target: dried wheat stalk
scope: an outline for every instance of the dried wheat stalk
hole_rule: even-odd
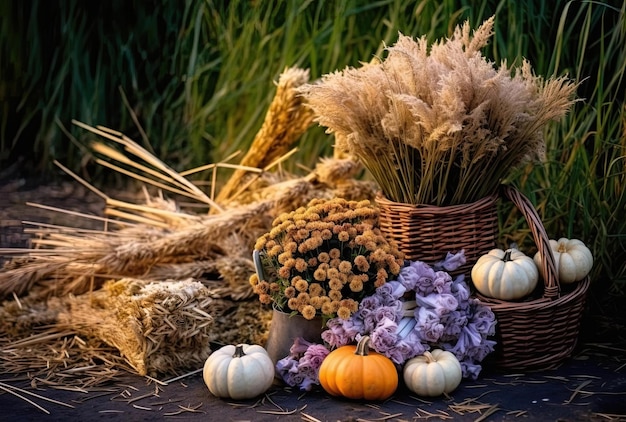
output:
[[[280,75],[274,98],[268,110],[261,128],[255,137],[249,150],[240,162],[241,166],[253,167],[264,169],[277,159],[287,153],[293,144],[308,128],[312,122],[313,114],[309,109],[302,106],[302,100],[295,89],[309,81],[309,71],[297,68],[288,68]],[[236,170],[220,191],[217,198],[217,202],[221,203],[230,200],[239,188],[243,179],[249,172],[242,170]]]

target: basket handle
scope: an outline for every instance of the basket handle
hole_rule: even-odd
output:
[[[535,208],[531,202],[521,192],[511,186],[502,185],[502,194],[515,205],[519,209],[526,220],[529,226],[539,253],[541,257],[541,267],[539,270],[544,282],[544,290],[543,297],[549,299],[557,299],[560,295],[560,286],[558,280],[556,266],[554,257],[547,233]]]

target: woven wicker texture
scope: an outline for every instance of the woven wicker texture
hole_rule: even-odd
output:
[[[415,205],[393,202],[379,195],[376,199],[380,209],[379,227],[387,238],[395,240],[407,259],[418,260],[431,264],[444,259],[448,252],[457,252],[463,249],[467,260],[466,264],[457,269],[453,274],[464,274],[468,277],[473,266],[478,258],[495,247],[497,228],[497,194],[470,204],[442,207],[426,205]]]
[[[567,290],[559,285],[554,258],[545,229],[534,207],[527,198],[518,191],[509,187],[503,187],[503,193],[521,212],[528,224],[539,252],[544,256],[540,272],[543,283],[541,296],[533,299],[519,302],[511,302],[488,298],[480,297],[483,302],[489,305],[496,316],[498,323],[496,336],[498,344],[493,356],[488,357],[486,363],[504,370],[543,370],[555,368],[570,356],[577,343],[586,295],[590,283],[589,276]]]

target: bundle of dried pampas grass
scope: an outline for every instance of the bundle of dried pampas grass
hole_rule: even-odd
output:
[[[268,111],[263,126],[241,164],[219,163],[181,173],[175,171],[123,134],[107,128],[76,124],[100,137],[92,146],[97,162],[142,183],[146,203],[140,204],[111,198],[57,163],[63,169],[100,196],[105,203],[104,216],[75,215],[102,222],[102,230],[46,225],[34,227],[30,249],[0,249],[0,255],[13,257],[0,274],[0,298],[6,299],[1,308],[0,336],[12,340],[0,343],[4,355],[13,359],[0,358],[0,371],[14,371],[33,349],[19,344],[41,344],[47,341],[68,343],[68,338],[81,339],[70,344],[83,347],[84,339],[100,341],[116,356],[100,357],[101,362],[119,362],[119,355],[139,374],[172,374],[188,366],[195,367],[210,354],[209,343],[253,342],[263,344],[271,314],[253,295],[248,280],[254,269],[251,252],[257,237],[268,230],[277,215],[303,205],[315,197],[341,196],[350,199],[374,198],[375,184],[354,179],[361,166],[349,158],[323,158],[311,173],[302,177],[271,171],[291,155],[293,144],[312,122],[312,115],[303,109],[296,88],[308,80],[308,71],[293,68],[285,70],[278,82],[276,95]],[[214,183],[217,170],[235,168],[234,176],[221,193],[216,194],[215,183],[207,194],[187,177],[201,170],[212,170]],[[148,195],[148,187],[200,204],[207,212],[184,212],[177,203],[160,195]],[[28,357],[31,370],[49,368],[49,363],[39,355]],[[81,364],[64,361],[64,368]],[[46,379],[54,378],[55,374],[47,372]],[[81,354],[66,353],[79,359]]]

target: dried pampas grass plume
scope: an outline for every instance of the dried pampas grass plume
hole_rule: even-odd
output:
[[[529,63],[524,61],[520,69],[510,69],[505,62],[498,68],[480,53],[493,34],[493,16],[472,32],[468,22],[456,28],[450,38],[441,40],[429,46],[425,37],[416,39],[400,34],[396,43],[386,49],[387,55],[383,60],[325,75],[317,82],[304,85],[298,89],[306,99],[306,104],[315,112],[315,121],[334,134],[338,149],[359,159],[379,185],[387,199],[401,203],[443,206],[470,203],[493,194],[513,169],[530,160],[540,160],[545,147],[542,130],[548,123],[564,116],[572,105],[576,85],[564,77],[545,79],[533,74]]]

